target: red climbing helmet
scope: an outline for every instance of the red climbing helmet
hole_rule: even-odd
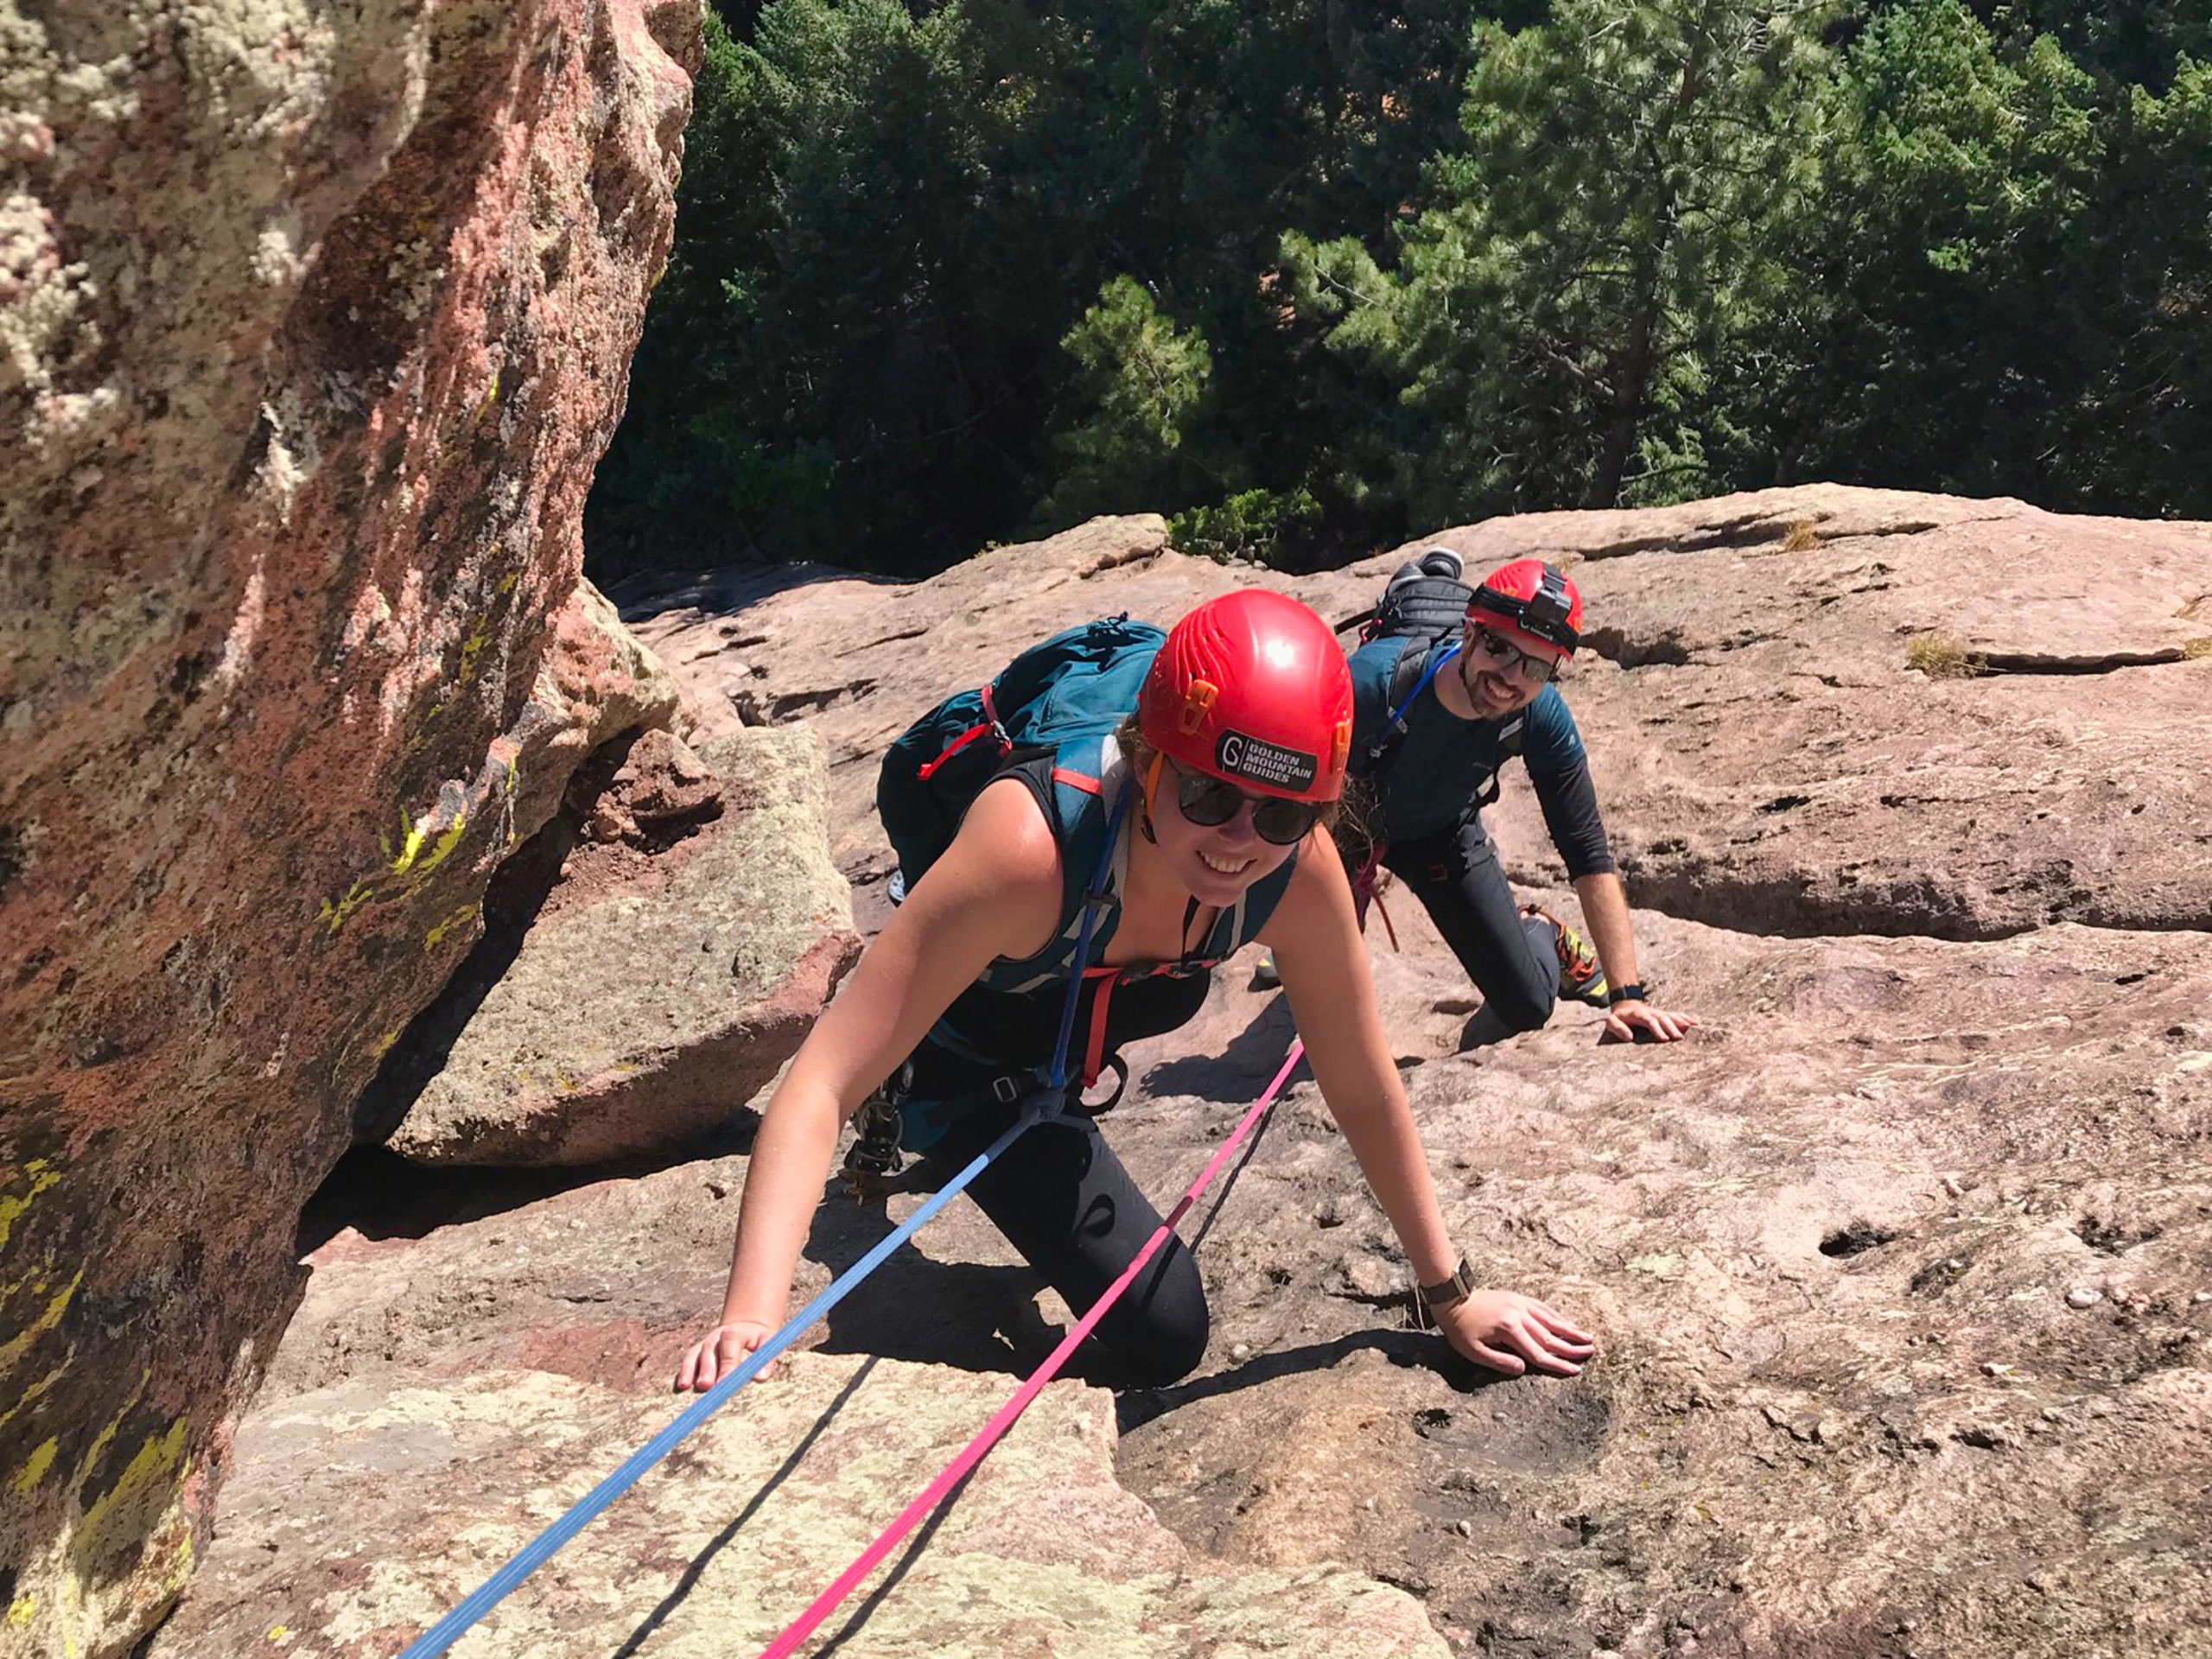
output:
[[[1352,695],[1346,659],[1326,623],[1306,605],[1279,593],[1259,589],[1233,592],[1201,603],[1173,627],[1150,667],[1138,699],[1139,726],[1145,742],[1181,764],[1268,795],[1308,802],[1332,801],[1341,791],[1351,734]]]
[[[1475,591],[1466,608],[1469,619],[1486,621],[1529,639],[1572,653],[1577,646],[1583,613],[1581,598],[1576,588],[1556,567],[1530,556],[1514,561],[1491,571]]]

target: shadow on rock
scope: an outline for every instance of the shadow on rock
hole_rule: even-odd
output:
[[[710,1134],[666,1154],[581,1166],[429,1166],[415,1162],[380,1147],[356,1147],[344,1155],[302,1209],[295,1252],[305,1257],[349,1228],[369,1240],[422,1239],[438,1229],[516,1211],[569,1191],[608,1181],[637,1179],[679,1163],[748,1154],[760,1122],[757,1113],[741,1109]]]
[[[766,1502],[802,1463],[816,1442],[855,1395],[875,1366],[874,1358],[866,1359],[775,1471],[730,1521],[687,1566],[679,1581],[613,1654],[613,1659],[631,1659],[690,1593],[711,1561],[734,1540]]]
[[[1176,1409],[1298,1375],[1332,1370],[1357,1351],[1371,1349],[1401,1369],[1433,1370],[1459,1393],[1475,1395],[1502,1383],[1521,1381],[1478,1367],[1442,1347],[1430,1333],[1405,1329],[1359,1331],[1322,1342],[1255,1355],[1236,1366],[1162,1389],[1132,1390],[1117,1400],[1117,1427],[1123,1435]]]
[[[1241,1104],[1251,1101],[1273,1077],[1295,1033],[1285,996],[1270,997],[1248,1027],[1217,1052],[1171,1060],[1153,1067],[1141,1078],[1143,1091],[1154,1098],[1182,1096],[1222,1103]]]
[[[1061,1333],[1039,1313],[1033,1298],[1045,1281],[1032,1268],[933,1261],[909,1243],[894,1251],[828,1313],[821,1351],[835,1354],[864,1354],[981,1372],[1023,1376],[1047,1356]],[[894,1224],[881,1205],[855,1205],[834,1185],[816,1212],[806,1253],[836,1276],[844,1273],[893,1230]]]
[[[877,586],[902,585],[893,579],[819,563],[779,564],[764,562],[747,562],[683,576],[649,568],[606,581],[603,589],[626,623],[650,619],[671,611],[690,611],[709,618],[735,612],[782,593],[825,582],[859,582]]]
[[[819,1648],[816,1659],[830,1659],[830,1656],[842,1652],[846,1643],[862,1630],[870,1618],[897,1587],[931,1545],[933,1536],[966,1492],[977,1471],[972,1467],[956,1482],[932,1510],[893,1566],[842,1627]]]

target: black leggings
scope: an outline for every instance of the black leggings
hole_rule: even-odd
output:
[[[1087,1312],[1160,1224],[1162,1217],[1131,1179],[1090,1118],[1073,1115],[1032,1125],[968,1187],[967,1193],[1078,1315]],[[1095,1380],[1122,1386],[1158,1387],[1174,1382],[1198,1367],[1207,1344],[1211,1321],[1195,1259],[1173,1234],[1094,1330],[1087,1369]],[[1018,1109],[993,1101],[960,1116],[930,1152],[931,1160],[960,1168],[1014,1121]]]
[[[1484,997],[1485,1005],[1512,1031],[1532,1031],[1546,1024],[1555,1005],[1560,974],[1557,928],[1541,918],[1522,916],[1498,862],[1497,849],[1472,814],[1451,831],[1389,845],[1382,863],[1412,890]]]

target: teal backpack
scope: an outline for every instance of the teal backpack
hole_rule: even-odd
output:
[[[947,698],[918,721],[888,747],[880,771],[877,795],[879,814],[899,863],[893,900],[912,887],[950,844],[969,807],[987,784],[1015,765],[1048,754],[1055,755],[1055,785],[1098,794],[1097,758],[1106,739],[1135,706],[1143,679],[1166,635],[1160,628],[1121,616],[1071,627],[1020,653],[988,685]],[[1064,859],[1077,897],[1090,875],[1089,861],[1072,855]],[[1062,751],[1072,764],[1065,781],[1057,775]]]
[[[898,861],[889,891],[895,905],[953,842],[967,810],[988,784],[1018,770],[1030,774],[1061,851],[1064,886],[1060,931],[1035,957],[992,962],[977,982],[993,991],[1021,995],[1060,982],[1068,987],[1058,1053],[1045,1079],[1055,1090],[1070,1057],[1071,1027],[1085,981],[1096,982],[1078,1077],[1088,1090],[1106,1066],[1120,1074],[1111,1100],[1076,1109],[1095,1114],[1118,1101],[1127,1069],[1105,1049],[1109,1000],[1114,985],[1156,973],[1179,976],[1214,966],[1257,931],[1287,888],[1294,858],[1255,885],[1217,919],[1201,949],[1180,961],[1147,968],[1096,965],[1115,929],[1129,854],[1128,780],[1108,753],[1114,732],[1135,709],[1143,681],[1166,634],[1124,615],[1073,626],[1020,653],[988,685],[947,698],[890,744],[880,770],[876,805]],[[845,1173],[857,1196],[880,1189],[907,1152],[926,1147],[944,1132],[934,1103],[906,1100],[911,1067],[902,1067],[862,1108],[859,1135],[847,1156]],[[980,1065],[996,1062],[946,1015],[930,1032],[931,1043]],[[1001,1077],[992,1091],[1015,1082]]]
[[[1084,912],[1095,906],[1103,912],[1094,942],[1102,948],[1116,918],[1128,849],[1119,801],[1104,799],[1108,744],[1115,730],[1136,707],[1143,680],[1166,635],[1160,628],[1122,615],[1070,628],[1020,653],[988,685],[950,697],[924,715],[891,745],[882,762],[876,797],[880,818],[899,865],[891,891],[895,904],[950,846],[969,805],[988,782],[1025,764],[1048,765],[1052,787],[1047,811],[1061,849],[1064,876],[1063,929],[1053,946],[1026,962],[995,962],[980,982],[997,991],[1027,992],[1092,967],[1075,961]],[[1168,970],[1183,971],[1218,962],[1255,932],[1286,889],[1294,861],[1287,861],[1221,917],[1201,954]]]

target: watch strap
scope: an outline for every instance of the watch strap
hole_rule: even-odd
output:
[[[1646,988],[1641,982],[1635,982],[1609,988],[1605,1000],[1607,1007],[1626,1001],[1646,1000]]]
[[[1423,1310],[1431,1310],[1451,1306],[1465,1299],[1474,1288],[1472,1269],[1466,1257],[1463,1255],[1452,1274],[1440,1282],[1417,1285],[1417,1298]]]

